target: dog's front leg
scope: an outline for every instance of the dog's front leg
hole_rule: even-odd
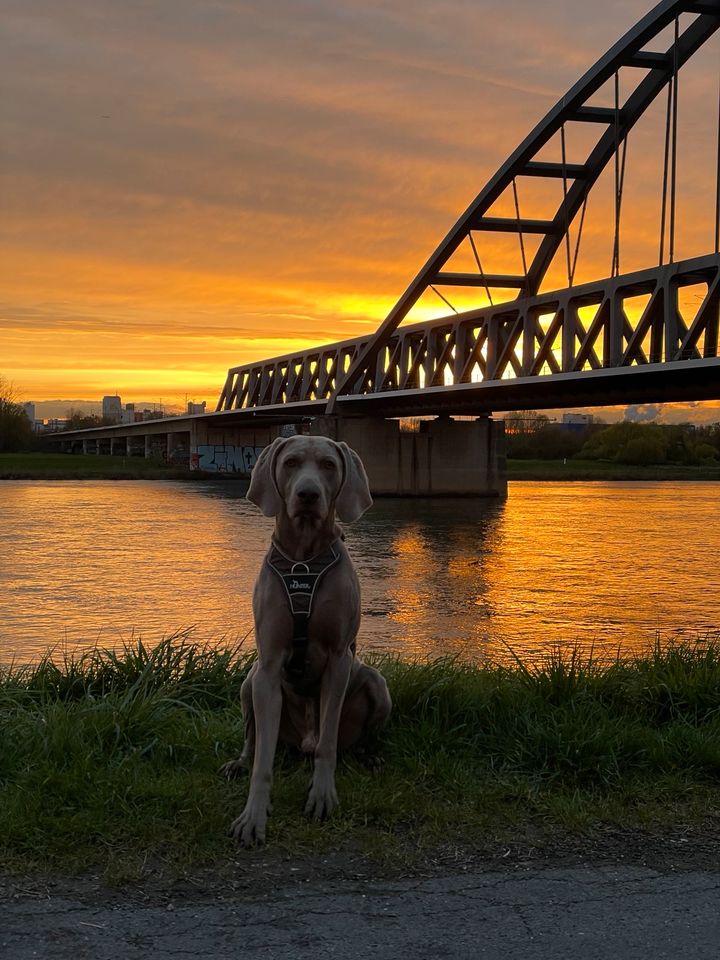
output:
[[[252,694],[256,738],[254,759],[247,802],[242,813],[231,825],[231,834],[245,846],[264,842],[267,817],[270,810],[270,798],[273,764],[277,743],[282,707],[282,694],[279,669],[274,666],[259,666],[253,679]]]
[[[322,677],[320,697],[320,726],[318,743],[315,752],[314,773],[305,810],[306,815],[318,820],[330,815],[338,803],[335,785],[338,733],[341,714],[353,662],[352,654],[348,651],[341,655],[331,655]]]

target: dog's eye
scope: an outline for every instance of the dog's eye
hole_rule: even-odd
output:
[[[296,468],[299,463],[298,459],[294,457],[289,457],[284,461],[284,465],[289,468]]]
[[[336,470],[336,464],[334,460],[328,459],[324,459],[326,460],[321,461],[321,468],[328,470]]]

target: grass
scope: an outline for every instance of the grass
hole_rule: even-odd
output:
[[[550,480],[584,481],[595,480],[622,481],[635,480],[653,481],[664,480],[676,481],[681,480],[720,481],[720,465],[712,466],[688,466],[677,464],[651,465],[628,465],[599,461],[568,459],[566,462],[562,460],[529,460],[507,459],[507,476],[509,480],[531,480],[535,481]]]
[[[143,456],[76,455],[40,452],[0,453],[0,479],[66,479],[70,480],[87,479],[201,479],[200,475],[180,466],[170,466],[157,459],[147,459]]]
[[[524,831],[582,831],[598,823],[656,826],[676,821],[697,822],[720,815],[720,637],[693,645],[658,647],[645,658],[602,664],[574,655],[552,657],[539,665],[477,666],[451,659],[410,663],[386,656],[377,662],[388,680],[394,703],[393,717],[383,737],[384,772],[372,775],[353,757],[342,758],[338,769],[339,811],[325,825],[306,823],[301,813],[310,774],[309,764],[279,751],[268,840],[276,851],[323,855],[341,848],[385,862],[411,862],[442,845],[483,846]],[[0,863],[11,870],[100,868],[107,876],[140,877],[148,860],[176,870],[219,864],[238,855],[225,831],[244,803],[246,784],[226,783],[215,772],[224,760],[237,755],[243,737],[238,693],[253,657],[240,651],[202,649],[179,635],[149,650],[140,642],[119,652],[96,650],[78,657],[47,657],[31,667],[12,666],[0,672]]]

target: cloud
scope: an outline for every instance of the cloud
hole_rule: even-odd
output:
[[[650,404],[630,405],[625,409],[623,419],[632,422],[651,422],[658,419],[662,409],[660,404]]]
[[[526,0],[428,0],[419,11],[409,0],[231,0],[157,0],[153,4],[107,0],[8,0],[4,6],[0,156],[3,220],[0,247],[4,277],[0,321],[4,350],[3,367],[15,379],[54,396],[63,381],[75,396],[112,375],[115,389],[146,375],[154,384],[185,378],[209,384],[222,380],[226,366],[304,345],[356,336],[376,326],[462,211],[510,152],[579,75],[646,11],[645,2],[608,0],[601,13],[591,1],[549,0],[540,5]],[[658,246],[648,205],[657,202],[657,156],[651,123],[632,140],[623,234],[623,265],[646,265]],[[709,137],[703,111],[690,130],[680,177],[689,197],[678,222],[688,250],[706,243],[707,186],[700,155]],[[577,279],[607,271],[610,260],[608,221],[612,185],[605,183],[589,208]],[[709,74],[700,70],[682,87],[691,102],[707,103]],[[482,256],[504,271],[519,254],[494,242]],[[560,285],[564,275],[562,253],[547,282]],[[52,369],[42,369],[42,356],[53,356]]]

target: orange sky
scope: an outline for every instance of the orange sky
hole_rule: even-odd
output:
[[[185,395],[214,404],[229,366],[374,329],[454,221],[521,139],[565,91],[650,6],[645,2],[566,0],[455,1],[363,0],[244,0],[160,0],[152,4],[126,4],[103,0],[6,0],[0,64],[4,94],[0,108],[2,193],[0,327],[0,373],[13,381],[23,399],[96,398],[117,390],[124,399],[181,403]],[[707,60],[690,63],[681,87],[681,119],[679,257],[708,251],[712,228],[708,218],[716,102],[718,43],[711,42]],[[630,143],[623,229],[623,271],[647,265],[656,254],[660,114],[642,121]],[[608,183],[596,189],[596,211],[590,208],[578,279],[608,275],[610,260]],[[499,247],[486,253],[502,267],[510,254]]]

